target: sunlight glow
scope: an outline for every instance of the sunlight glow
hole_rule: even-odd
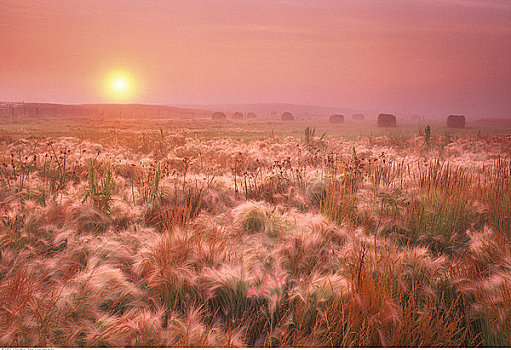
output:
[[[106,77],[105,82],[104,89],[106,94],[111,98],[115,100],[126,100],[132,97],[134,92],[134,84],[133,80],[131,76],[128,72],[122,71],[113,71]]]

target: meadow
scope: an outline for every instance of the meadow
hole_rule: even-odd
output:
[[[210,120],[35,118],[0,121],[0,345],[6,347],[312,347],[437,347],[511,346],[511,129],[486,127],[452,131],[439,124],[431,123],[431,133],[425,133],[425,125],[413,123],[393,129],[376,128],[373,121],[335,125],[312,120],[286,123],[266,120],[214,122]]]

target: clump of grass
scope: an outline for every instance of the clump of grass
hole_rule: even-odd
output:
[[[91,159],[89,166],[88,179],[89,188],[82,202],[85,203],[89,199],[95,207],[103,211],[107,214],[110,214],[111,209],[112,197],[114,190],[114,179],[111,167],[109,163],[106,166],[100,181],[98,183],[96,166]]]
[[[330,181],[335,181],[335,179],[325,178],[321,178],[319,175],[310,179],[306,183],[306,196],[311,203],[316,206],[320,206],[322,202],[327,196],[327,192]]]
[[[312,152],[318,151],[322,142],[326,135],[326,132],[322,134],[319,138],[315,136],[316,134],[316,127],[312,128],[308,126],[307,126],[304,132],[305,136],[304,137],[304,146]]]
[[[108,215],[94,207],[86,205],[73,205],[69,210],[69,214],[70,220],[74,225],[78,233],[102,233],[106,231],[110,225],[111,221]]]
[[[159,198],[160,192],[160,186],[161,174],[160,163],[158,163],[155,170],[153,182],[149,198],[149,202],[154,202]]]
[[[420,243],[427,244],[434,252],[453,254],[458,250],[462,249],[468,242],[468,238],[465,231],[472,227],[481,227],[483,223],[482,217],[468,200],[462,197],[455,197],[448,193],[435,191],[431,191],[426,196],[422,197],[416,201],[411,202],[405,215],[410,233],[410,238],[415,244]]]
[[[494,231],[510,238],[511,226],[511,162],[501,158],[497,158],[492,166],[483,168],[482,175],[483,180],[474,192],[481,201],[487,204],[488,214],[488,224],[492,227]]]
[[[273,207],[263,202],[258,202],[248,201],[233,209],[232,214],[234,218],[234,225],[243,232],[254,233],[259,232],[263,232],[271,237],[282,237],[285,233],[294,223],[291,216],[281,207]]]
[[[147,206],[144,215],[144,220],[146,224],[155,227],[160,231],[171,231],[174,227],[185,226],[190,222],[190,220],[198,216],[201,210],[201,193],[196,193],[190,192],[187,197],[181,198],[175,198],[169,203],[152,203]]]
[[[342,177],[341,180],[333,179],[328,181],[326,190],[321,198],[320,207],[321,212],[335,222],[340,223],[355,223],[358,221],[357,212],[357,206],[358,200],[357,193],[360,183],[360,176],[355,172],[353,173],[349,172]]]
[[[244,274],[243,268],[233,269],[225,267],[219,270],[215,270],[207,268],[203,270],[200,284],[205,296],[205,301],[214,316],[221,320],[221,322],[227,323],[230,321],[239,321],[244,318],[249,318],[257,314],[258,309],[266,303],[266,299],[256,296],[250,296],[249,292],[251,284],[251,280]]]
[[[511,299],[511,293],[509,273],[500,271],[492,276],[477,283],[471,288],[470,297],[473,302],[471,306],[469,315],[471,328],[473,333],[477,334],[480,346],[489,347],[502,347],[509,346],[511,339],[511,308],[509,307]]]
[[[180,239],[171,232],[167,232],[150,246],[140,251],[139,256],[135,265],[135,269],[139,275],[146,283],[150,295],[157,300],[165,307],[166,317],[170,317],[172,311],[180,312],[182,314],[187,310],[189,306],[197,302],[198,293],[197,286],[197,277],[188,259],[191,250],[189,238]]]
[[[5,346],[20,346],[26,344],[34,344],[33,334],[28,334],[21,330],[25,329],[32,331],[26,324],[30,314],[30,306],[35,300],[34,295],[36,292],[37,286],[33,277],[26,268],[15,269],[10,277],[0,282],[0,296],[2,300],[3,307],[0,311],[0,330],[2,334],[0,339],[0,343]]]
[[[235,225],[246,231],[251,233],[263,231],[267,224],[267,213],[269,209],[268,205],[263,202],[246,202],[233,210],[233,213]]]
[[[470,242],[468,247],[469,257],[478,267],[480,271],[487,271],[492,268],[499,267],[499,265],[505,265],[506,256],[510,256],[509,246],[507,242],[503,237],[496,234],[488,227],[484,227],[484,229],[477,231],[468,231],[467,233],[470,239]]]
[[[281,262],[284,268],[291,274],[295,276],[308,276],[315,272],[327,272],[333,270],[333,261],[335,257],[336,250],[325,237],[316,232],[312,231],[294,235],[286,238],[279,249],[279,254],[282,260]]]

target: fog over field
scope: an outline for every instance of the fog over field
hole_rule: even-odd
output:
[[[85,2],[74,0],[44,2],[35,0],[17,1],[1,0],[0,44],[3,53],[0,57],[0,101],[9,101],[71,103],[126,102],[179,105],[190,104],[286,103],[379,111],[386,113],[435,115],[464,114],[476,118],[510,118],[511,68],[508,62],[511,55],[511,4],[506,0],[469,1],[449,0],[357,0],[337,1],[333,0],[249,1],[213,0],[206,3],[185,0],[111,1],[92,0]],[[104,92],[104,79],[115,70],[131,75],[133,90],[127,97]]]

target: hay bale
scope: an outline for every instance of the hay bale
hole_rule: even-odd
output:
[[[448,128],[465,128],[465,123],[466,123],[464,115],[449,115],[447,119],[447,124]]]
[[[239,112],[235,112],[232,116],[232,119],[244,119],[244,117],[243,113]]]
[[[397,123],[396,122],[396,118],[394,115],[390,114],[383,114],[383,113],[378,115],[378,126],[381,127],[396,127]]]
[[[258,116],[254,113],[248,113],[247,115],[247,119],[256,119],[257,117]]]
[[[284,112],[281,116],[281,121],[293,121],[295,119],[293,115],[289,112]]]
[[[343,123],[344,121],[344,115],[336,114],[332,115],[331,115],[329,119],[329,123]]]
[[[212,114],[212,120],[226,120],[227,118],[226,114],[222,112],[216,112]]]
[[[363,114],[353,114],[352,116],[352,120],[359,121],[361,121],[365,120],[365,115]]]

